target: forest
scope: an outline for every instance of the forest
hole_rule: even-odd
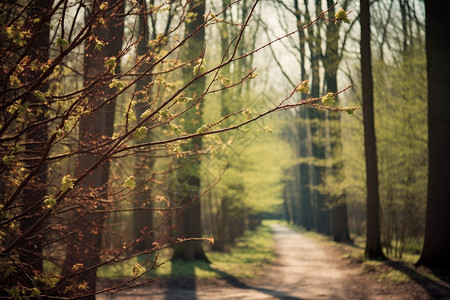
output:
[[[416,266],[450,270],[450,93],[450,0],[391,0],[314,0],[167,0],[1,0],[0,5],[0,119],[0,299],[95,299],[97,295],[153,283],[153,274],[164,261],[158,253],[168,250],[170,260],[210,262],[209,253],[228,253],[246,233],[257,231],[264,219],[280,219],[306,230],[322,234],[339,243],[352,244],[362,240],[365,260],[405,260],[414,255]],[[99,288],[99,270],[132,263],[129,275]]]

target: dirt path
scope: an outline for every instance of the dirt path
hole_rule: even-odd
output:
[[[250,280],[242,281],[235,279],[221,279],[209,281],[196,281],[173,284],[169,283],[161,283],[123,292],[119,295],[110,295],[96,296],[100,300],[157,299],[249,299],[370,299],[374,300],[389,299],[434,299],[426,297],[427,293],[422,293],[419,286],[410,291],[395,286],[389,287],[382,283],[378,283],[366,275],[361,275],[361,269],[354,266],[349,266],[346,262],[339,258],[339,253],[323,245],[310,240],[303,235],[281,225],[272,225],[275,237],[277,259],[275,263],[268,267],[263,276]]]

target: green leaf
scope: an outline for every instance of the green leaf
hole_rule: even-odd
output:
[[[338,10],[339,11],[335,13],[335,19],[341,19],[345,17],[346,17],[347,14],[343,8],[341,8]]]
[[[15,25],[11,26],[6,28],[6,33],[9,39],[11,39],[13,42],[14,43],[20,46],[22,46],[26,45],[25,37],[29,36],[29,32],[25,31],[22,31]]]
[[[335,102],[335,98],[333,93],[328,93],[326,96],[322,97],[322,101],[321,99],[322,104],[327,106],[331,105]]]
[[[249,79],[253,79],[257,77],[259,74],[254,72],[251,72],[248,76]]]
[[[33,297],[39,297],[41,293],[39,289],[35,287],[33,289],[32,287],[31,294],[30,296]]]
[[[136,186],[135,178],[134,176],[130,176],[124,181],[123,185],[126,187],[131,189],[132,191]]]
[[[60,37],[58,37],[56,41],[56,45],[60,46],[58,47],[67,48],[69,46],[69,42],[65,39],[63,39]]]
[[[134,134],[134,138],[138,141],[140,141],[145,140],[147,133],[148,129],[144,126],[141,126],[136,130]]]
[[[308,88],[308,84],[309,80],[304,80],[306,81],[301,82],[301,84],[297,87],[296,92],[300,92],[306,94],[310,93],[309,92]]]
[[[116,79],[113,79],[111,83],[109,85],[110,88],[116,88],[120,90],[124,89],[125,85],[123,82]]]
[[[104,64],[107,69],[109,68],[111,74],[115,74],[115,69],[117,65],[116,58],[114,57],[108,57],[110,58],[105,58],[105,62]]]
[[[152,112],[150,108],[146,109],[141,115],[140,118],[143,119],[144,119],[151,115]]]
[[[95,49],[99,51],[103,50],[102,49],[105,45],[102,41],[96,40],[96,42]]]
[[[57,199],[52,196],[45,196],[44,201],[43,201],[45,206],[50,209],[53,209],[56,204],[57,204]]]
[[[342,111],[345,111],[347,114],[352,115],[354,113],[355,109],[355,108],[348,107],[344,107],[343,109],[342,107]]]
[[[342,20],[344,22],[348,24],[350,24],[350,20],[347,17],[348,13],[343,9],[342,8],[337,11],[335,15],[335,23]]]
[[[8,166],[11,165],[15,157],[14,155],[10,155],[8,156],[4,156],[2,159],[3,164],[8,165]]]
[[[103,2],[100,6],[100,8],[99,6],[100,10],[106,10],[108,7],[108,2]]]
[[[71,179],[71,175],[67,175],[62,178],[62,184],[61,189],[63,192],[74,187],[74,180],[72,177]]]
[[[224,76],[219,74],[218,76],[217,74],[217,81],[218,81],[224,86],[228,86],[232,85],[232,81],[228,78]]]
[[[10,75],[9,80],[10,78],[10,83],[11,87],[16,88],[18,88],[19,87],[21,83],[19,79],[17,79],[19,78],[13,75]]]
[[[163,119],[167,120],[171,120],[173,117],[170,112],[166,110],[167,111],[163,111],[159,112],[160,118]]]
[[[35,90],[33,93],[37,100],[44,102],[46,102],[47,99],[44,93],[38,90]]]
[[[198,76],[198,75],[206,72],[206,68],[205,66],[206,62],[205,59],[200,59],[199,58],[198,63],[195,67],[194,65],[193,72],[194,76]]]
[[[180,127],[172,123],[167,124],[169,125],[170,131],[174,134],[181,134],[181,129],[179,128]]]
[[[199,134],[207,132],[207,131],[209,127],[209,126],[205,124],[206,125],[204,125],[197,129],[196,134]]]

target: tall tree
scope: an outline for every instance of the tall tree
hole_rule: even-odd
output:
[[[300,205],[298,205],[300,211],[298,219],[298,224],[303,226],[309,230],[314,228],[314,222],[312,202],[312,193],[311,189],[314,172],[314,167],[312,164],[305,162],[301,162],[298,166],[298,170],[295,172],[299,187],[298,200]],[[300,108],[298,112],[299,119],[297,127],[299,144],[299,156],[305,158],[312,157],[313,155],[312,138],[310,116],[309,108]],[[307,80],[306,67],[306,36],[304,30],[299,30],[298,33],[299,40],[300,68],[300,72],[301,80]],[[299,29],[310,21],[309,11],[306,8],[304,19],[302,16],[299,2],[295,0],[294,1],[295,14],[297,23],[297,29]]]
[[[201,210],[201,206],[198,198],[195,198],[200,194],[201,184],[198,163],[194,163],[181,169],[177,174],[176,180],[178,185],[176,195],[180,204],[189,206],[182,214],[177,230],[180,237],[202,238]],[[199,75],[202,69],[200,66],[204,64],[204,50],[205,34],[203,20],[203,16],[205,13],[205,0],[196,0],[189,3],[189,11],[195,18],[186,22],[185,21],[186,33],[190,34],[199,29],[190,39],[188,45],[183,49],[185,60],[194,60],[194,64],[198,66],[199,72],[193,75]],[[199,102],[194,108],[189,110],[185,116],[186,124],[185,122],[186,131],[191,132],[195,132],[202,124],[202,112],[200,103],[202,99],[205,85],[204,78],[200,78],[194,85],[187,90]],[[180,259],[186,261],[202,260],[209,261],[205,254],[200,241],[188,241],[175,245],[172,260]],[[202,143],[201,137],[189,142],[185,150],[194,151],[200,150]],[[193,74],[192,68],[186,68],[184,74],[187,78],[191,78]]]
[[[30,183],[23,191],[24,208],[34,208],[32,216],[20,222],[21,231],[24,232],[38,220],[42,210],[41,202],[47,194],[46,186],[47,184],[47,164],[42,164],[34,179]],[[43,111],[37,115],[35,122],[38,122],[34,129],[27,132],[27,137],[26,150],[29,157],[38,161],[42,154],[42,150],[48,142],[48,127],[45,121],[45,111],[43,107]],[[43,271],[42,250],[43,240],[39,235],[35,235],[24,243],[20,253],[20,260],[26,265],[25,268],[31,274]],[[41,63],[47,62],[49,58],[50,34],[50,28],[39,22],[33,26],[40,26],[40,28],[32,30],[37,33],[35,33],[30,49],[30,55],[31,59]],[[47,14],[48,10],[52,5],[52,1],[39,0],[34,2],[29,8],[28,13],[30,20],[35,20],[43,16],[48,19]],[[29,74],[27,78],[30,83],[39,78],[40,73],[28,69]],[[32,97],[29,104],[41,107],[41,101],[35,97]],[[43,90],[39,91],[43,93],[47,91],[42,89]],[[31,165],[26,168],[33,168]],[[47,89],[47,86],[42,87]]]
[[[84,62],[84,85],[88,90],[86,109],[93,111],[89,114],[81,117],[79,128],[79,145],[80,149],[88,148],[111,139],[114,131],[115,97],[114,98],[115,89],[111,89],[107,83],[102,79],[120,72],[120,59],[124,34],[124,1],[116,1],[110,0],[107,5],[94,2],[91,7],[92,11],[86,18],[87,23],[103,14],[101,10],[107,10],[108,22],[102,25],[99,21],[92,34],[96,38],[86,40]],[[67,282],[59,282],[68,285],[85,281],[90,292],[95,291],[97,277],[95,268],[90,269],[100,263],[100,255],[102,248],[102,239],[104,227],[104,222],[107,216],[105,212],[105,206],[102,201],[108,197],[109,173],[110,162],[103,164],[89,175],[87,180],[80,186],[80,208],[73,212],[74,221],[70,225],[74,233],[68,240],[66,257],[62,273],[67,276],[73,272],[75,265],[81,264],[88,270],[83,274],[79,274],[70,278]],[[86,172],[98,161],[98,154],[94,152],[84,151],[79,155],[77,170],[79,174]],[[98,48],[99,41],[107,46]],[[95,295],[91,295],[85,299],[95,299]]]
[[[319,163],[313,164],[313,168],[311,196],[313,207],[315,229],[319,232],[329,234],[329,210],[326,204],[325,195],[318,188],[323,182],[325,175],[325,167]],[[320,69],[321,67],[320,63],[322,53],[321,42],[321,29],[316,27],[314,31],[310,30],[309,38],[307,40],[310,49],[311,77],[311,96],[316,98],[320,97],[321,83]],[[311,125],[312,147],[312,153],[315,159],[320,162],[325,161],[325,144],[324,140],[325,134],[324,123],[326,115],[326,111],[309,108],[308,112]],[[315,0],[315,15],[319,16],[322,11],[322,0]],[[309,4],[305,1],[305,8]]]
[[[373,93],[373,87],[370,38],[370,7],[369,0],[361,0],[360,5],[361,9],[360,13],[361,33],[361,65],[362,81],[364,137],[366,170],[367,202],[366,208],[367,210],[367,235],[365,251],[365,255],[372,259],[380,258],[384,258],[381,242],[379,211],[380,206],[379,201],[378,172],[377,162],[376,143],[374,122]]]
[[[448,156],[450,152],[450,138],[448,134],[450,127],[450,101],[449,97],[450,77],[450,58],[449,54],[450,44],[450,0],[431,0],[425,1],[426,17],[426,46],[428,85],[428,136],[429,170],[425,237],[423,250],[418,264],[425,265],[430,267],[450,269],[450,184],[450,160]]]
[[[337,79],[337,72],[342,56],[339,52],[339,28],[343,22],[334,23],[329,21],[326,28],[326,46],[325,55],[323,58],[323,63],[325,71],[325,81],[328,92],[336,92],[338,88]],[[330,154],[333,164],[330,171],[337,182],[343,182],[343,170],[341,128],[341,113],[330,112],[328,115],[329,120],[326,124],[329,126],[328,131],[330,134]],[[347,204],[344,193],[337,196],[332,196],[328,200],[331,206],[330,229],[334,240],[340,242],[349,242],[350,240],[347,211]],[[335,8],[333,0],[327,0],[327,6],[332,8],[328,12],[330,16],[335,16]]]

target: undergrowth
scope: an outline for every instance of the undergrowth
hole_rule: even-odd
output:
[[[166,277],[201,278],[224,278],[228,277],[243,278],[253,278],[261,271],[264,265],[269,263],[275,259],[275,255],[273,249],[273,235],[268,223],[264,222],[256,231],[249,231],[242,237],[238,239],[234,247],[228,252],[218,252],[207,250],[206,254],[211,264],[201,261],[192,262],[174,261],[170,261],[171,253],[171,249],[164,250],[159,253],[157,262],[162,264],[157,269],[148,273],[146,276],[162,278]],[[108,279],[116,279],[134,277],[133,270],[137,264],[143,268],[148,268],[153,264],[154,256],[143,256],[120,263],[100,268],[97,273],[99,278]]]
[[[438,282],[442,280],[429,269],[422,267],[416,267],[414,264],[419,260],[419,254],[409,253],[403,255],[402,259],[397,259],[393,257],[389,257],[383,260],[371,260],[365,257],[364,253],[365,243],[365,238],[360,236],[354,237],[352,244],[346,244],[334,242],[332,237],[307,230],[301,227],[281,221],[281,223],[315,241],[329,245],[338,250],[341,254],[341,258],[345,260],[349,264],[359,265],[361,268],[361,272],[371,275],[375,279],[387,282],[398,283],[411,281],[430,280],[428,281]]]

